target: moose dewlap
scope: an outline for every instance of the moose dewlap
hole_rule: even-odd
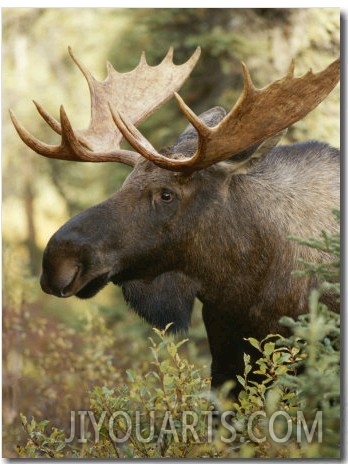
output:
[[[321,231],[336,232],[338,227],[331,210],[339,207],[339,150],[315,141],[285,146],[276,146],[284,130],[316,107],[339,82],[340,61],[336,61],[319,73],[309,72],[300,78],[294,77],[293,63],[285,76],[262,89],[255,88],[244,64],[244,90],[233,109],[227,113],[220,107],[213,108],[197,117],[176,93],[195,66],[200,54],[199,48],[185,64],[174,65],[172,48],[157,67],[148,66],[144,54],[134,71],[121,75],[109,64],[106,81],[98,82],[69,49],[70,55],[88,81],[92,106],[91,121],[87,130],[74,130],[62,106],[58,123],[36,102],[40,116],[62,137],[60,146],[50,146],[36,139],[22,126],[11,111],[12,120],[21,139],[37,153],[46,157],[76,161],[119,162],[132,166],[133,170],[119,191],[105,201],[78,214],[59,229],[49,241],[44,253],[41,286],[44,291],[59,297],[91,298],[110,281],[122,287],[125,299],[136,312],[154,326],[162,328],[172,321],[174,331],[188,329],[194,298],[203,302],[203,316],[212,355],[212,384],[217,386],[243,372],[243,353],[251,350],[244,337],[262,338],[269,333],[282,331],[277,322],[283,314],[294,316],[307,311],[308,294],[317,284],[315,277],[298,278],[291,274],[301,258],[307,261],[326,262],[331,258],[323,251],[308,248],[288,239],[289,236],[317,237]],[[190,124],[173,146],[159,152],[134,127],[174,95]],[[124,137],[136,151],[122,150],[119,145]],[[334,297],[327,293],[326,303],[338,310]]]

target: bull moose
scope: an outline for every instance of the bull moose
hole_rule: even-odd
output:
[[[277,321],[285,314],[293,316],[306,312],[309,290],[317,285],[316,277],[299,278],[292,274],[300,259],[326,263],[330,258],[327,253],[306,247],[289,240],[288,236],[317,237],[321,231],[336,232],[338,227],[331,210],[339,207],[339,151],[324,143],[313,141],[285,146],[276,146],[285,130],[312,110],[329,94],[339,81],[340,63],[339,58],[319,73],[309,71],[301,77],[295,77],[293,61],[285,76],[262,89],[254,86],[247,68],[243,63],[244,89],[231,112],[215,106],[198,117],[184,102],[177,92],[194,67],[200,55],[199,47],[185,64],[174,65],[172,47],[158,66],[148,66],[144,53],[137,67],[129,73],[119,73],[109,63],[107,78],[103,81],[96,80],[87,68],[77,59],[69,48],[70,55],[87,80],[91,98],[91,121],[87,130],[73,130],[62,105],[60,111],[60,124],[35,102],[38,112],[54,131],[61,135],[61,145],[54,146],[43,143],[28,132],[11,113],[12,122],[24,143],[37,153],[49,158],[77,161],[124,163],[134,168],[121,188],[108,199],[73,217],[51,237],[44,252],[41,286],[45,292],[60,297],[91,298],[110,282],[120,286],[126,301],[140,316],[154,326],[163,328],[172,321],[174,331],[188,330],[194,298],[200,299],[212,357],[212,385],[217,386],[243,372],[243,353],[252,349],[244,339],[248,337],[262,338],[268,334],[282,331]],[[190,124],[173,145],[158,152],[135,127],[174,95]],[[123,137],[136,151],[120,149]],[[332,295],[328,294],[325,301],[335,307]]]

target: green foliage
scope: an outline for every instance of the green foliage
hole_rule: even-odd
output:
[[[324,263],[317,263],[307,262],[303,260],[298,261],[303,265],[303,270],[294,271],[294,274],[300,276],[306,275],[319,277],[321,284],[319,288],[319,299],[325,292],[330,292],[336,296],[339,301],[340,289],[340,234],[329,234],[325,231],[321,231],[321,240],[315,239],[314,238],[306,239],[292,237],[292,239],[302,245],[317,249],[329,254],[333,258],[329,261]],[[340,221],[340,210],[334,210],[333,213],[337,221]],[[318,298],[318,297],[313,296],[313,298]]]
[[[86,413],[96,426],[73,442],[67,441],[67,434],[62,430],[48,427],[49,423],[45,420],[38,422],[32,419],[30,423],[22,415],[22,424],[29,438],[26,444],[17,448],[21,457],[88,458],[180,458],[211,457],[230,458],[235,457],[280,458],[339,457],[339,411],[338,400],[339,372],[337,368],[337,357],[333,357],[329,367],[308,363],[310,351],[319,354],[311,339],[302,338],[303,345],[301,350],[279,335],[270,335],[260,342],[249,338],[250,343],[261,352],[256,369],[251,366],[249,357],[245,355],[245,373],[239,380],[244,389],[240,394],[237,402],[232,403],[227,397],[217,397],[214,404],[208,394],[209,383],[192,364],[180,356],[179,349],[186,340],[176,343],[160,331],[155,330],[157,340],[150,338],[152,358],[151,368],[145,373],[128,371],[128,383],[111,388],[96,386],[90,393],[90,405]],[[220,417],[214,409],[216,404],[232,418],[231,422],[221,422],[219,427],[212,428],[212,417]],[[305,373],[295,376],[296,366],[305,359]],[[248,374],[253,370],[260,375],[260,382],[248,381]],[[306,324],[308,331],[312,330],[310,324]],[[322,416],[317,416],[317,411],[322,412]]]
[[[56,428],[52,428],[50,435],[46,435],[46,427],[50,422],[46,420],[36,422],[34,418],[29,422],[25,416],[21,414],[21,421],[23,428],[28,436],[30,438],[25,447],[17,446],[17,450],[20,457],[31,458],[46,457],[58,459],[64,457],[63,451],[65,447],[64,432]]]
[[[163,457],[193,457],[199,454],[211,455],[209,448],[201,445],[206,441],[207,425],[207,416],[203,414],[214,409],[208,394],[209,382],[201,376],[199,370],[179,355],[179,348],[188,340],[183,340],[177,343],[165,335],[165,331],[155,329],[156,339],[150,337],[152,358],[151,368],[145,374],[128,370],[128,384],[111,388],[106,386],[94,388],[90,393],[89,417],[93,417],[98,425],[97,434],[88,432],[85,439],[78,438],[85,444],[78,450],[77,446],[66,442],[66,437],[64,432],[55,428],[48,430],[48,421],[36,422],[33,418],[30,423],[22,416],[22,424],[30,439],[26,445],[18,448],[19,456],[66,458],[73,457],[96,458],[123,458],[136,457],[140,458]]]
[[[154,330],[157,338],[150,338],[150,348],[153,360],[147,373],[138,373],[132,370],[127,371],[128,377],[128,384],[123,387],[106,391],[102,388],[96,387],[91,394],[91,407],[95,415],[100,418],[104,411],[108,412],[103,420],[109,427],[105,432],[101,441],[97,446],[105,450],[102,457],[139,457],[144,458],[167,457],[192,457],[196,455],[196,449],[199,443],[203,442],[206,431],[206,421],[200,412],[213,409],[208,397],[209,382],[202,378],[198,369],[179,354],[179,349],[186,339],[176,343],[165,335],[165,331]],[[114,411],[125,411],[128,415],[132,428],[128,433],[123,418],[114,423],[114,431],[110,430],[110,420]],[[127,441],[120,446],[112,442],[110,432],[115,436],[119,435],[124,436],[129,434]],[[183,420],[188,416],[187,424],[191,424],[193,417],[195,424],[194,435],[190,435],[192,430],[183,426]],[[92,446],[89,457],[101,457]]]
[[[239,441],[246,444],[240,451],[244,457],[256,457],[260,458],[273,457],[293,458],[295,457],[310,458],[320,457],[335,458],[339,457],[340,435],[340,388],[339,315],[323,307],[316,297],[319,293],[313,289],[309,314],[302,315],[296,320],[289,318],[283,318],[282,323],[291,329],[293,335],[287,338],[277,335],[270,335],[260,342],[251,338],[247,339],[260,353],[260,358],[256,361],[257,369],[251,366],[249,356],[244,355],[245,369],[244,376],[239,376],[239,381],[243,387],[237,402],[229,406],[236,412],[235,416],[240,434]],[[254,415],[262,418],[253,429],[253,434],[262,441],[256,443],[250,442],[250,418]],[[258,383],[248,379],[249,372],[259,375]],[[277,416],[286,418],[287,422],[275,421],[270,429],[271,420]],[[286,447],[281,439],[286,436]],[[309,437],[314,429],[314,438]]]

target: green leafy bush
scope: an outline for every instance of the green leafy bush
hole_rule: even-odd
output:
[[[103,386],[94,388],[90,393],[90,409],[83,412],[79,410],[79,416],[86,415],[98,426],[75,438],[72,445],[63,430],[53,429],[47,433],[48,421],[37,422],[33,419],[30,423],[22,415],[22,423],[30,438],[26,445],[18,449],[20,456],[41,457],[127,458],[178,457],[211,456],[212,450],[203,444],[207,442],[207,422],[213,406],[209,398],[209,390],[210,382],[202,377],[197,369],[179,354],[179,349],[187,340],[176,343],[162,331],[154,329],[157,339],[150,338],[153,362],[146,374],[128,370],[128,384],[110,388]],[[76,441],[84,444],[78,448]]]

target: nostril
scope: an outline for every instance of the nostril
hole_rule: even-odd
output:
[[[76,282],[78,276],[80,273],[80,266],[78,265],[76,265],[74,269],[74,272],[70,280],[67,285],[63,288],[61,289],[60,294],[61,297],[68,297],[73,295],[74,294],[75,280]]]
[[[65,261],[55,268],[44,268],[43,272],[41,276],[40,281],[41,287],[43,291],[49,294],[53,294],[56,296],[65,298],[73,295],[76,285],[77,280],[81,270],[81,266],[78,264]]]

